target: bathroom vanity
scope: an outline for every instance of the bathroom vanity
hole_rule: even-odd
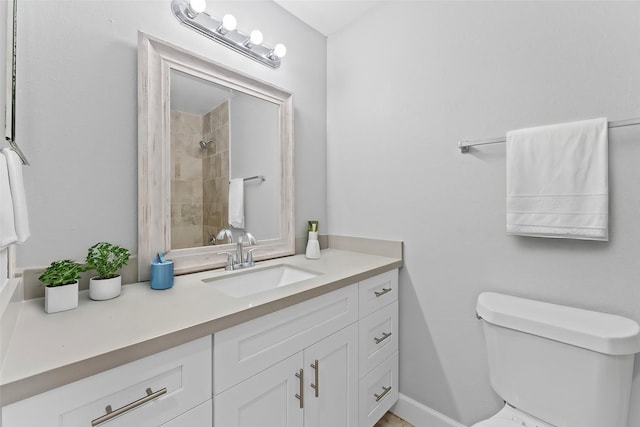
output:
[[[173,289],[153,292],[146,282],[125,286],[119,299],[97,303],[90,301],[83,291],[79,309],[50,316],[43,313],[40,300],[24,301],[2,372],[3,427],[38,426],[221,426],[372,426],[398,399],[397,285],[401,259],[329,249],[315,262],[300,256],[264,261],[254,271],[285,265],[316,274],[312,278],[239,297],[231,297],[215,284],[236,274],[252,274],[248,271],[232,272],[217,270],[176,277]]]
[[[124,286],[121,295],[113,300],[93,302],[83,290],[77,310],[46,315],[40,298],[18,302],[16,319],[0,373],[0,391],[2,398],[2,427],[94,426],[247,427],[321,426],[334,427],[373,426],[398,399],[398,268],[402,266],[402,243],[329,236],[329,249],[323,250],[320,259],[310,260],[295,254],[294,187],[293,94],[143,33],[139,34],[138,262],[138,283]],[[177,156],[180,146],[173,138],[171,103],[180,99],[177,76],[223,90],[239,105],[241,97],[250,96],[270,110],[271,144],[252,149],[249,156],[232,155],[237,162],[220,162],[220,171],[211,164],[212,155],[228,158],[238,145],[224,137],[212,144],[211,135],[203,133],[190,158]],[[243,251],[237,240],[217,241],[213,238],[220,230],[202,220],[192,247],[178,244],[175,237],[186,233],[179,220],[191,201],[185,199],[186,176],[176,176],[176,170],[197,170],[203,180],[216,178],[224,189],[230,180],[265,175],[258,185],[246,188],[246,227],[237,230],[255,233],[256,266],[238,271],[224,271],[225,252]],[[149,288],[149,262],[161,251],[173,261],[175,276],[173,288],[157,292]],[[217,107],[203,116],[202,129],[212,130],[210,117]],[[265,134],[251,139],[264,143]],[[226,199],[224,190],[216,199]],[[273,280],[274,271],[283,276]]]

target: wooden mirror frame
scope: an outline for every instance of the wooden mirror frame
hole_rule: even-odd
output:
[[[171,235],[170,204],[171,194],[170,171],[170,71],[174,69],[251,95],[279,105],[281,177],[279,238],[259,240],[253,257],[256,261],[291,255],[295,253],[293,110],[292,93],[231,69],[139,31],[138,44],[138,275],[140,281],[149,280],[151,260],[161,251],[174,262],[174,274],[181,274],[223,267],[226,263],[227,257],[216,252],[235,250],[235,244],[208,246],[171,250]]]

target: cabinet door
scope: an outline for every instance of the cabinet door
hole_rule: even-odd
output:
[[[304,350],[305,393],[304,406],[304,427],[356,427],[358,423],[358,331],[357,324],[352,324]]]
[[[300,352],[219,394],[214,396],[214,426],[222,427],[303,427],[303,410],[298,396],[304,394],[301,387],[301,380],[298,376],[303,365],[302,353]]]

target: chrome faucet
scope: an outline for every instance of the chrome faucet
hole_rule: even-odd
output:
[[[218,254],[227,254],[227,264],[225,267],[226,270],[235,270],[254,266],[255,264],[253,260],[253,252],[256,248],[249,249],[246,253],[246,257],[244,254],[243,247],[243,241],[246,236],[248,246],[249,245],[255,245],[257,242],[254,236],[250,232],[243,231],[243,234],[238,239],[236,243],[236,249],[235,254],[231,251],[219,252]],[[217,239],[219,240],[225,237],[228,237],[229,242],[233,243],[233,237],[231,231],[228,229],[222,229],[218,234]]]
[[[225,228],[220,230],[216,237],[217,240],[221,240],[222,239],[227,238],[230,243],[234,242],[233,241],[233,236],[230,230]]]

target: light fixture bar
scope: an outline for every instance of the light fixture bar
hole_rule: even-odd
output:
[[[193,12],[189,5],[189,0],[172,0],[171,8],[174,14],[182,24],[193,29],[206,37],[222,44],[254,60],[275,69],[279,68],[281,62],[279,57],[273,54],[273,49],[267,47],[261,44],[244,43],[251,37],[237,30],[227,31],[217,31],[222,25],[222,21],[215,18],[204,12],[199,13],[192,17]]]

